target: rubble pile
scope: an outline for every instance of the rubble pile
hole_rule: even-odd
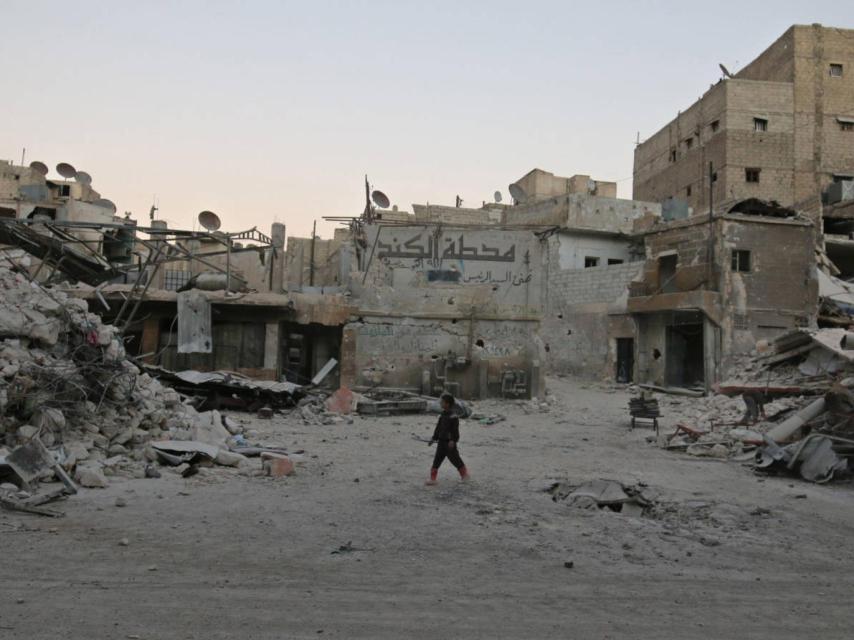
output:
[[[715,385],[716,395],[686,401],[680,398],[667,397],[662,400],[680,419],[673,434],[658,438],[659,445],[666,449],[683,450],[692,455],[724,458],[753,459],[757,469],[768,471],[782,470],[815,482],[823,482],[850,475],[854,447],[854,336],[841,328],[840,329],[799,330],[784,334],[771,343],[761,344],[752,358],[736,364],[737,377]]]
[[[228,451],[227,440],[242,429],[233,423],[230,430],[217,412],[199,413],[174,391],[142,371],[127,357],[121,337],[114,327],[102,323],[98,316],[89,312],[86,302],[30,282],[25,276],[0,266],[0,475],[10,476],[7,461],[19,447],[37,439],[79,484],[86,487],[106,487],[110,475],[121,474],[138,477],[152,477],[145,467],[155,461],[164,462],[150,443],[161,441],[203,442],[218,450]],[[236,459],[226,456],[230,465]],[[50,470],[44,476],[55,476]]]

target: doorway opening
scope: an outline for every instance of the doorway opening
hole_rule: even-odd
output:
[[[630,383],[633,381],[634,359],[634,338],[616,338],[617,353],[616,372],[616,381],[619,383]]]
[[[666,380],[668,385],[687,387],[703,386],[705,382],[704,351],[704,328],[702,322],[678,324],[667,327],[666,340]]]

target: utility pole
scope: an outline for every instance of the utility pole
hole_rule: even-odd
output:
[[[314,286],[315,258],[316,227],[316,219],[313,225],[313,227],[310,250],[310,262],[309,269],[310,267],[309,278],[309,285]]]
[[[713,208],[713,191],[715,179],[715,174],[713,164],[710,160],[709,165],[709,234],[708,257],[708,273],[707,280],[709,289],[714,291],[714,281],[715,239]]]

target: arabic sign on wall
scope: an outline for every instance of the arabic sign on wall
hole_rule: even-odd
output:
[[[426,280],[430,282],[445,282],[452,281],[462,284],[497,284],[517,287],[531,283],[540,266],[540,243],[531,231],[513,230],[443,228],[438,225],[426,226],[406,226],[372,227],[367,230],[369,239],[374,245],[374,259],[389,269],[404,268],[427,273]],[[447,272],[457,272],[460,276],[451,278]],[[443,272],[441,278],[436,272]]]

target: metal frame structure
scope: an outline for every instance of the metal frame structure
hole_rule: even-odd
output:
[[[226,274],[226,296],[231,290],[231,254],[269,247],[276,251],[272,238],[254,228],[234,233],[167,229],[163,227],[143,227],[133,224],[20,219],[0,219],[0,243],[16,246],[42,261],[31,278],[36,279],[44,266],[51,267],[50,280],[57,271],[96,287],[96,291],[111,279],[137,271],[137,276],[113,322],[123,333],[130,326],[143,300],[161,265],[177,261],[197,261],[214,271]],[[138,261],[125,264],[110,260],[101,251],[104,238],[111,232],[124,231],[132,234],[132,254]],[[197,254],[176,243],[180,240],[213,240],[223,245],[223,250]],[[98,240],[79,238],[68,230],[101,232]],[[226,254],[226,269],[211,262],[206,258]],[[233,243],[238,240],[257,243],[249,247],[234,248]],[[140,237],[140,233],[148,235],[148,239]],[[139,245],[145,248],[145,252],[139,251]]]

